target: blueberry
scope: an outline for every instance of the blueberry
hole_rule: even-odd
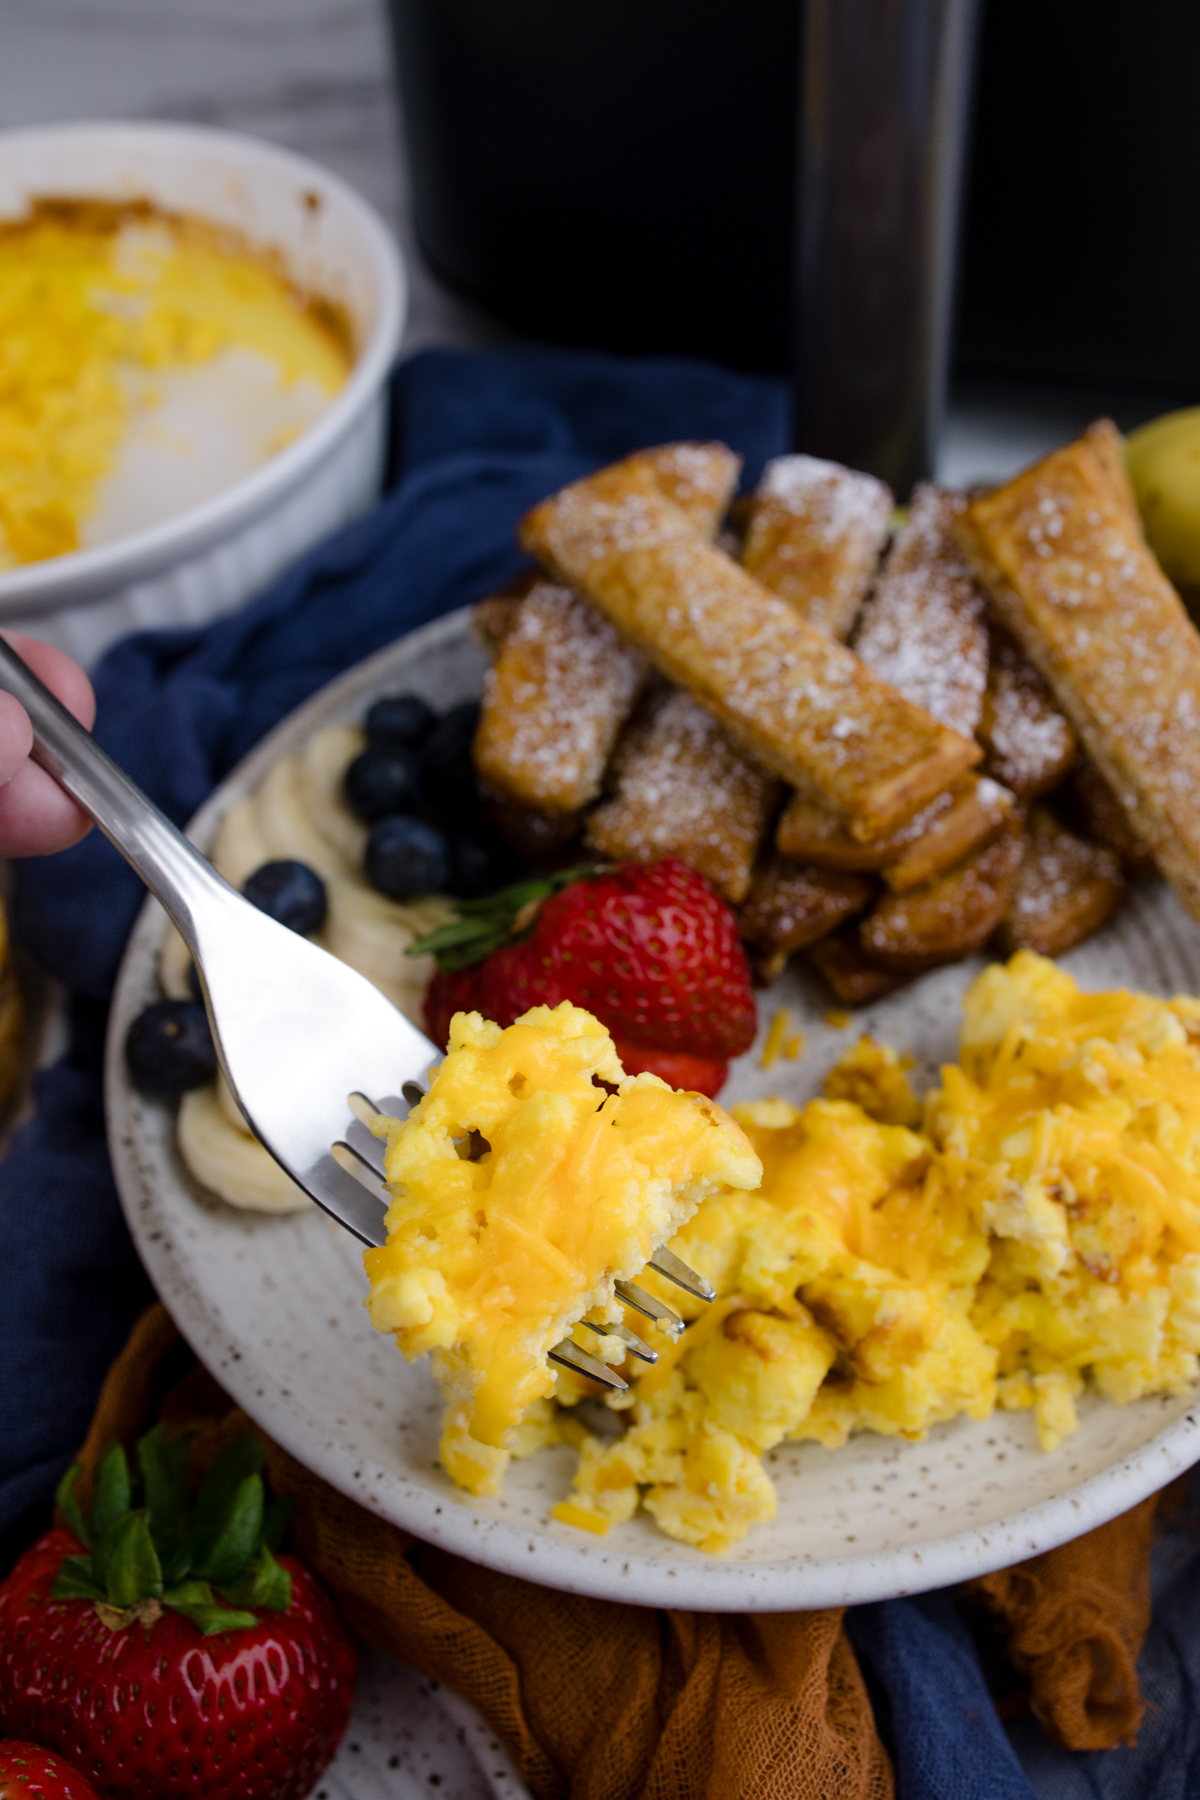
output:
[[[384,748],[367,748],[350,763],[344,778],[344,795],[350,810],[359,818],[368,823],[392,814],[415,811],[419,807],[421,788],[417,759],[413,752],[397,744]]]
[[[205,1007],[191,1001],[167,999],[151,1004],[132,1024],[126,1037],[126,1061],[134,1085],[144,1094],[158,1098],[174,1098],[211,1080],[217,1072],[217,1060]]]
[[[481,898],[495,891],[504,884],[505,874],[498,867],[493,851],[475,838],[455,834],[450,843],[450,871],[446,892],[456,897],[466,899]]]
[[[415,694],[385,696],[373,703],[366,716],[365,723],[368,745],[372,748],[385,748],[395,746],[416,747],[428,737],[436,722],[436,714],[428,704]]]
[[[467,702],[450,709],[441,719],[421,748],[421,775],[423,788],[428,798],[449,822],[456,824],[464,814],[472,815],[477,807],[475,774],[471,758],[471,749],[478,723],[480,710],[478,702]]]
[[[323,880],[311,867],[298,860],[285,859],[266,863],[251,874],[243,884],[242,893],[253,905],[281,924],[302,935],[314,932],[324,923],[327,912],[327,897]]]
[[[404,814],[399,814],[379,820],[368,835],[365,862],[367,877],[374,887],[392,899],[404,899],[445,889],[450,873],[449,847],[445,834],[428,823]]]

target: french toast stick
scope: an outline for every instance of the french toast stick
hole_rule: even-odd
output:
[[[852,641],[855,653],[897,691],[951,729],[969,738],[979,725],[988,670],[988,644],[983,595],[955,537],[952,523],[967,505],[967,496],[924,482],[914,492],[908,516],[888,554],[874,590],[864,608]]]
[[[815,627],[842,641],[846,639],[868,589],[887,538],[894,501],[890,489],[875,477],[806,455],[789,455],[770,460],[746,509],[746,529],[741,558],[744,567]]]
[[[951,803],[949,797],[958,791],[956,783],[910,819],[866,843],[851,836],[846,823],[828,808],[798,792],[792,792],[780,816],[776,830],[776,845],[781,854],[798,861],[839,870],[877,872],[896,859],[926,828],[932,814]]]
[[[1120,438],[1111,422],[1101,421],[1081,437],[969,507],[958,524],[965,547],[999,614],[1050,685],[1088,753],[1193,917],[1200,918],[1200,636],[1144,541],[1120,458]]]
[[[883,867],[882,874],[888,889],[900,893],[921,885],[952,866],[964,856],[986,845],[999,833],[1018,821],[1018,809],[1012,793],[990,778],[970,774],[949,791],[950,804],[943,807],[941,796],[924,816],[930,818],[927,828],[910,842],[896,859]]]
[[[674,855],[708,879],[734,905],[746,898],[757,853],[781,793],[777,779],[734,747],[713,716],[679,689],[661,687],[648,694],[618,744],[613,763],[615,794],[587,817],[586,843],[612,860],[639,863]]]
[[[581,834],[585,815],[581,812],[551,813],[530,805],[503,789],[481,779],[478,788],[483,813],[488,821],[525,862],[540,870],[549,870],[561,866]]]
[[[882,872],[888,885],[897,890],[915,886],[958,861],[971,850],[996,834],[1015,813],[1013,797],[995,781],[969,772],[904,825],[869,844],[858,844],[834,815],[795,793],[781,815],[776,833],[776,845],[783,855],[805,862],[836,869]]]
[[[748,947],[756,973],[765,984],[777,978],[791,954],[816,942],[866,909],[876,891],[876,884],[866,875],[802,865],[772,851],[755,870],[749,892],[738,912],[739,933]]]
[[[471,632],[480,647],[493,663],[498,657],[504,641],[515,623],[523,600],[531,590],[542,578],[536,570],[529,570],[516,577],[499,590],[476,603],[472,610],[471,621]]]
[[[483,705],[473,748],[474,765],[483,780],[529,806],[555,816],[577,812],[597,797],[608,757],[647,671],[644,661],[592,607],[567,588],[542,579],[525,595],[501,645],[496,663],[485,675]]]
[[[540,810],[556,820],[589,804],[599,792],[605,765],[646,673],[645,664],[597,613],[570,592],[534,575],[521,576],[476,608],[473,621],[477,634],[496,659],[487,681],[474,753],[480,776],[495,790],[527,809]],[[697,532],[711,538],[725,512],[740,473],[741,459],[722,444],[681,442],[637,452],[630,460],[688,518]]]
[[[1020,826],[1014,824],[948,871],[907,892],[886,894],[860,925],[860,942],[867,960],[901,973],[916,973],[961,958],[982,945],[1004,918],[1014,891],[1025,847]]]
[[[989,662],[984,598],[952,532],[953,520],[967,505],[965,497],[927,483],[917,488],[909,515],[890,550],[874,590],[862,612],[854,640],[855,653],[907,700],[923,707],[947,726],[969,737],[978,723]],[[864,860],[853,856],[853,841],[842,823],[797,793],[781,819],[776,842],[784,853],[835,866],[885,868],[887,884],[898,890],[921,884],[994,834],[1012,810],[1011,797],[995,783],[967,775],[896,832],[886,851]],[[804,839],[825,839],[821,850]],[[876,851],[883,841],[877,840],[865,850]]]
[[[989,655],[987,684],[977,734],[986,749],[986,770],[1025,802],[1056,786],[1073,764],[1077,754],[1077,736],[1036,669],[1007,630],[993,622],[989,625]]]
[[[1113,791],[1090,760],[1081,754],[1072,768],[1069,785],[1073,821],[1082,826],[1087,836],[1115,852],[1124,871],[1134,879],[1154,877],[1158,870],[1148,846],[1138,837]]]
[[[842,1005],[857,1007],[868,1005],[901,989],[913,979],[911,975],[882,967],[869,961],[862,948],[859,924],[851,921],[805,950],[805,957],[824,979]]]
[[[1027,948],[1050,958],[1060,956],[1101,927],[1126,898],[1127,890],[1116,854],[1104,847],[1086,842],[1067,829],[1044,807],[1033,807],[1028,822],[1028,838],[1013,894],[996,938],[1005,955]]]
[[[668,677],[714,713],[737,744],[794,785],[823,799],[864,841],[902,822],[980,758],[979,746],[948,730],[883,684],[851,653],[799,617],[795,611],[698,535],[687,516],[662,496],[650,472],[630,459],[562,490],[527,513],[519,529],[520,543],[561,581],[577,586],[609,621]]]
[[[714,537],[734,495],[743,459],[722,443],[686,441],[667,444],[636,452],[627,461],[646,468],[662,496],[685,513],[700,536],[710,540]]]

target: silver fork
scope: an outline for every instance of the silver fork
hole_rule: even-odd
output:
[[[0,687],[20,701],[33,723],[33,757],[97,824],[165,908],[195,960],[221,1070],[252,1132],[289,1176],[327,1213],[369,1247],[386,1243],[385,1212],[391,1198],[384,1184],[384,1144],[369,1128],[378,1114],[401,1118],[425,1094],[424,1077],[443,1054],[362,975],[262,913],[231,887],[52,695],[8,644],[0,638]],[[583,1351],[568,1335],[548,1353],[552,1360],[619,1392],[627,1385],[607,1364]],[[678,1314],[632,1282],[618,1281],[615,1290],[626,1306],[676,1336],[684,1324]],[[708,1283],[664,1248],[649,1265],[698,1299],[715,1297]],[[655,1362],[658,1353],[623,1325],[584,1326],[598,1335],[616,1335],[641,1360]]]

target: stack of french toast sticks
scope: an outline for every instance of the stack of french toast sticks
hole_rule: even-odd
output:
[[[804,952],[844,1005],[863,1004],[987,944],[1059,955],[1100,926],[1124,900],[1128,879],[1161,870],[1200,920],[1200,637],[1145,543],[1114,426],[1104,420],[1001,488],[975,497],[924,484],[903,516],[878,479],[803,455],[770,462],[754,495],[734,501],[741,461],[720,443],[681,443],[640,452],[560,491],[527,514],[518,535],[540,569],[477,608],[476,627],[492,654],[474,755],[497,822],[533,861],[590,853],[615,862],[681,857],[732,903],[759,978],[770,982],[793,953]]]

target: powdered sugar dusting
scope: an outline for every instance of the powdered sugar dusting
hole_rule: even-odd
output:
[[[663,689],[652,695],[626,732],[613,763],[617,782],[615,796],[590,816],[585,836],[592,846],[617,860],[646,862],[674,854],[709,879],[729,900],[740,901],[748,890],[754,860],[778,792],[776,780],[734,748],[711,714],[679,690]]]
[[[1003,918],[1013,892],[1024,849],[1021,834],[1008,830],[954,868],[919,888],[886,897],[862,925],[861,942],[868,956],[895,968],[921,968],[959,957],[982,944]]]
[[[563,580],[579,586],[602,612],[667,675],[715,713],[735,741],[793,784],[819,796],[862,831],[880,831],[917,810],[974,761],[973,748],[883,683],[855,656],[798,617],[792,609],[689,528],[685,516],[657,492],[649,474],[626,463],[575,484],[534,509],[521,524],[521,542]]]
[[[494,668],[485,677],[482,717],[475,747],[476,766],[489,781],[533,806],[556,812],[577,811],[598,795],[606,763],[645,673],[645,664],[602,616],[569,589],[545,581],[536,584],[521,604]]]
[[[525,544],[556,570],[586,589],[591,568],[635,550],[695,537],[694,527],[685,511],[664,500],[648,468],[638,484],[605,482],[606,470],[589,482],[574,483],[537,509],[524,524],[530,540]]]
[[[810,623],[840,639],[846,638],[872,578],[889,529],[893,500],[889,488],[875,478],[808,455],[789,455],[769,462],[752,504],[743,555],[744,565],[764,584],[789,602]]]
[[[1005,630],[992,627],[989,668],[980,735],[988,750],[988,768],[1021,798],[1031,798],[1055,785],[1070,764],[1075,752],[1075,733],[1024,653]]]
[[[695,527],[708,537],[712,535],[731,498],[741,467],[741,458],[720,443],[679,442],[641,453],[652,466],[659,486],[666,498],[689,513]]]
[[[1114,427],[1103,422],[971,509],[970,524],[986,566],[997,571],[995,601],[1028,650],[1050,675],[1089,752],[1128,810],[1193,916],[1200,918],[1200,638],[1144,541],[1120,467],[1120,444]]]
[[[966,507],[966,497],[923,483],[915,492],[909,516],[888,557],[874,594],[864,609],[854,643],[856,654],[914,704],[922,706],[948,727],[970,737],[979,724],[989,663],[984,598],[954,537],[953,520]]]
[[[770,460],[764,470],[757,497],[778,500],[785,509],[806,520],[829,541],[839,540],[855,527],[878,528],[881,517],[885,526],[893,504],[891,490],[877,478],[824,459],[802,454],[791,454]]]
[[[1083,841],[1058,823],[1043,807],[1031,813],[1029,841],[1008,914],[1006,936],[1009,949],[1030,948],[1044,955],[1059,956],[1096,929],[1119,906],[1127,893],[1117,857],[1109,850]]]

